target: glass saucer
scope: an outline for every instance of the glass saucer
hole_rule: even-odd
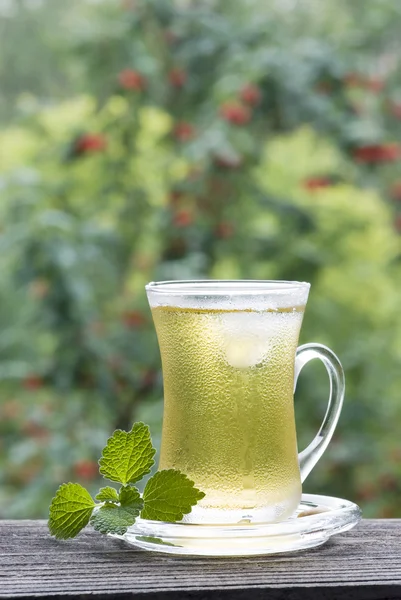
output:
[[[296,551],[322,545],[333,535],[349,530],[357,524],[361,517],[361,510],[357,505],[349,501],[333,497],[304,494],[295,514],[283,522],[266,524],[239,523],[234,525],[205,525],[185,523],[172,523],[139,519],[123,536],[114,536],[142,549],[170,554],[214,556],[244,556],[270,554]]]

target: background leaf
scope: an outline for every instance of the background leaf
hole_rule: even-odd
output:
[[[244,0],[229,2],[121,0],[117,2],[80,0],[4,1],[0,2],[0,270],[0,438],[7,452],[0,452],[0,518],[44,518],[59,481],[78,481],[95,494],[102,482],[97,461],[110,430],[128,429],[136,419],[150,423],[155,446],[160,445],[163,405],[160,354],[143,286],[150,280],[197,278],[303,279],[312,283],[300,341],[326,343],[339,355],[346,372],[347,389],[343,412],[333,442],[306,482],[306,491],[358,501],[367,517],[401,516],[401,459],[399,434],[387,424],[400,422],[401,306],[401,163],[399,153],[401,134],[401,4],[392,0],[330,0],[315,2]],[[299,448],[306,446],[318,430],[327,396],[327,377],[322,366],[312,363],[300,378],[295,399]]]

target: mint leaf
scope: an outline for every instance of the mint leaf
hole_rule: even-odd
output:
[[[145,519],[172,522],[178,521],[182,519],[184,514],[191,512],[192,507],[206,495],[196,488],[193,481],[177,470],[170,469],[157,472],[148,480],[143,493],[143,497],[144,507],[141,513],[141,517]]]
[[[110,533],[121,535],[126,534],[127,528],[135,523],[136,518],[139,514],[141,506],[136,507],[132,506],[118,506],[110,503],[103,506],[92,515],[90,522],[95,530],[105,534]]]
[[[96,496],[95,495],[96,500],[103,501],[118,502],[119,500],[119,496],[116,489],[109,486],[108,486],[101,488]]]
[[[128,527],[133,525],[143,506],[143,502],[139,492],[136,487],[130,485],[121,488],[118,497],[121,506],[108,502],[97,510],[90,519],[90,523],[93,525],[94,529],[102,533],[112,533],[122,535],[126,532]],[[106,489],[114,489],[112,488],[103,488]]]
[[[103,449],[102,456],[99,462],[100,466],[100,473],[107,479],[121,483],[125,485],[129,483],[134,483],[142,478],[145,474],[149,473],[154,463],[153,459],[155,451],[152,445],[149,428],[144,423],[135,423],[131,431],[127,432],[120,430],[116,430],[112,436],[108,440],[106,447]]]
[[[132,486],[121,487],[119,494],[119,501],[122,506],[129,506],[127,505],[135,506],[139,506],[140,510],[143,506],[143,502],[140,495],[139,491],[136,487]]]
[[[95,502],[85,488],[78,484],[74,483],[67,483],[61,485],[52,501],[50,506],[48,526],[51,534],[58,539],[66,539],[74,537],[87,525],[89,521],[95,506]]]

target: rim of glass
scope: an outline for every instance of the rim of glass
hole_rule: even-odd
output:
[[[306,282],[279,280],[211,280],[177,280],[150,282],[145,286],[146,291],[154,293],[169,294],[174,294],[199,295],[204,294],[211,295],[227,295],[232,293],[239,294],[257,294],[294,292],[295,290],[310,289],[310,283]]]

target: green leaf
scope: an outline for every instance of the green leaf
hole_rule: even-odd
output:
[[[99,462],[100,466],[100,473],[109,480],[119,482],[125,485],[129,483],[134,483],[142,478],[145,474],[149,473],[154,463],[153,459],[155,451],[152,445],[149,428],[143,422],[135,423],[131,431],[127,432],[120,430],[116,430],[112,436],[108,440],[106,447],[103,449],[102,456]]]
[[[179,471],[171,469],[157,472],[148,481],[145,487],[143,494],[144,507],[141,513],[141,517],[145,519],[172,522],[181,520],[184,514],[188,514],[194,505],[206,495],[196,488],[193,482],[185,475]]]
[[[119,494],[119,500],[122,506],[139,506],[140,510],[143,506],[143,502],[140,495],[139,491],[136,487],[132,486],[121,487]]]
[[[117,502],[119,501],[119,497],[118,493],[116,489],[109,486],[108,486],[101,488],[96,496],[95,495],[96,500],[103,501]]]
[[[130,485],[121,488],[119,492],[118,499],[121,504],[120,506],[109,502],[97,510],[93,515],[90,521],[94,528],[101,533],[113,533],[121,535],[125,533],[128,527],[134,523],[143,506],[143,502],[137,488]],[[102,488],[105,490],[114,488]]]
[[[118,506],[110,503],[103,506],[92,515],[90,522],[95,530],[105,534],[110,533],[121,535],[125,534],[128,527],[134,524],[137,516],[139,515],[140,510],[140,506],[136,507],[132,506]]]
[[[74,483],[67,483],[60,486],[50,505],[48,526],[51,534],[58,539],[66,539],[74,537],[87,525],[89,521],[95,506],[95,502],[85,488],[78,484]]]

